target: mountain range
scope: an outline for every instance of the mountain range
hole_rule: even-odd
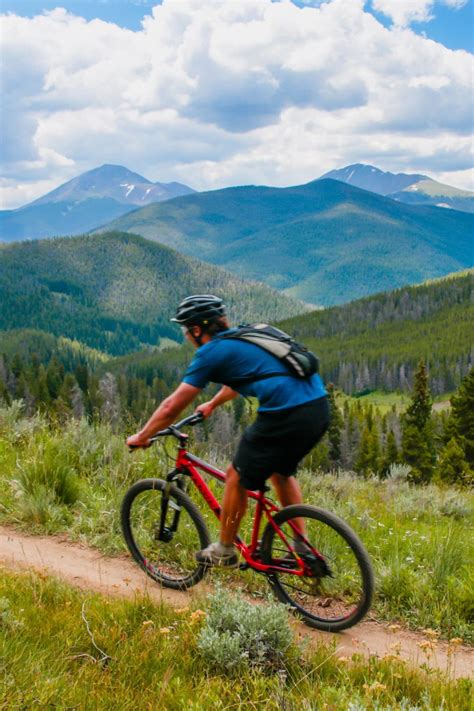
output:
[[[14,329],[34,329],[76,340],[89,347],[113,355],[123,354],[145,347],[152,347],[182,340],[181,331],[170,321],[180,300],[192,292],[204,293],[215,292],[223,297],[232,318],[239,321],[274,320],[306,311],[306,305],[278,293],[264,285],[242,280],[218,268],[179,254],[173,250],[135,235],[110,233],[99,235],[31,241],[0,245],[0,333]]]
[[[385,172],[371,165],[359,164],[353,164],[340,169],[333,170],[323,175],[320,179],[334,179],[409,204],[431,205],[463,211],[474,212],[474,192],[462,190],[437,182],[425,175]]]
[[[84,233],[136,208],[194,192],[190,187],[179,183],[153,183],[142,176],[121,166],[107,164],[82,174],[67,182],[40,198],[18,209],[0,211],[0,229],[3,241],[11,241],[23,239],[33,239],[52,236],[73,235]]]
[[[374,293],[444,275],[472,265],[473,214],[427,206],[411,206],[335,180],[320,179],[304,185],[286,188],[246,186],[193,194],[139,209],[110,223],[107,229],[136,233],[226,269],[242,277],[262,281],[283,292],[312,304],[325,306],[342,303]]]

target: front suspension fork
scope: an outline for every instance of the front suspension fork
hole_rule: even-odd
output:
[[[156,541],[169,542],[173,539],[174,535],[177,530],[181,511],[181,507],[170,497],[171,486],[175,483],[180,490],[185,491],[185,483],[181,474],[177,469],[168,474],[167,479],[160,506],[160,517],[158,529],[155,535]],[[174,510],[173,518],[170,526],[166,526],[166,520],[169,506]]]

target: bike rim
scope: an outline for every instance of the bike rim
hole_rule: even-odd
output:
[[[168,530],[172,527],[176,512],[180,512],[177,529],[169,542],[158,540],[161,516],[161,504],[163,492],[157,489],[148,489],[137,494],[133,500],[129,514],[130,530],[136,547],[142,560],[142,564],[153,577],[180,583],[184,583],[195,574],[198,565],[194,557],[196,551],[201,548],[200,536],[195,523],[186,509],[171,494],[164,524]]]
[[[316,620],[329,625],[348,620],[357,614],[365,602],[365,588],[363,572],[355,553],[348,542],[340,533],[326,523],[306,516],[296,516],[279,525],[288,542],[294,547],[294,541],[299,539],[301,546],[303,538],[299,537],[290,522],[300,530],[300,521],[304,520],[305,539],[314,551],[301,556],[304,561],[308,574],[301,577],[291,573],[278,573],[275,577],[275,581],[285,596],[295,607]],[[271,564],[281,565],[282,560],[287,567],[297,569],[296,561],[283,541],[275,532],[271,544]],[[322,561],[316,556],[314,550],[322,556]],[[331,575],[325,574],[330,571]]]

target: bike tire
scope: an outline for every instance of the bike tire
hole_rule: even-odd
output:
[[[196,551],[209,545],[210,537],[206,524],[198,508],[188,496],[174,484],[170,485],[169,492],[170,505],[168,509],[169,515],[173,516],[178,506],[180,511],[178,529],[172,539],[167,542],[156,539],[160,519],[161,501],[167,482],[159,479],[145,479],[137,482],[126,492],[121,508],[121,522],[123,534],[130,553],[147,575],[165,587],[177,590],[186,590],[200,581],[206,573],[206,567],[195,560],[194,555]]]
[[[338,632],[353,626],[363,618],[371,606],[374,589],[374,577],[369,557],[360,539],[345,522],[334,514],[310,505],[301,504],[284,507],[272,519],[286,535],[296,538],[288,522],[296,518],[304,520],[307,539],[323,556],[333,575],[319,574],[318,560],[311,556],[316,573],[300,578],[290,573],[275,573],[268,576],[270,585],[276,597],[297,612],[309,626],[326,631]],[[296,559],[269,522],[262,537],[262,561],[270,565],[282,560],[296,568]]]

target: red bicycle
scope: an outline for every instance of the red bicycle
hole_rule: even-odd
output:
[[[370,609],[374,588],[374,578],[369,558],[363,544],[347,524],[332,513],[310,505],[292,505],[279,509],[265,494],[269,487],[262,491],[248,491],[248,496],[256,502],[251,539],[248,545],[238,536],[234,542],[243,559],[239,566],[240,570],[251,569],[266,576],[273,591],[279,600],[291,606],[309,626],[328,631],[341,631],[357,623]],[[175,468],[163,479],[146,479],[138,481],[126,492],[121,509],[122,530],[128,547],[133,557],[150,577],[165,587],[186,590],[200,581],[209,568],[195,560],[194,553],[210,544],[211,539],[206,523],[199,509],[186,492],[187,482],[192,482],[218,520],[221,508],[213,493],[201,475],[199,469],[222,483],[226,480],[224,473],[186,450],[188,435],[180,431],[184,426],[197,424],[203,420],[202,414],[194,414],[156,434],[152,440],[168,436],[174,436],[179,442]],[[266,518],[266,525],[260,538],[261,524]]]

